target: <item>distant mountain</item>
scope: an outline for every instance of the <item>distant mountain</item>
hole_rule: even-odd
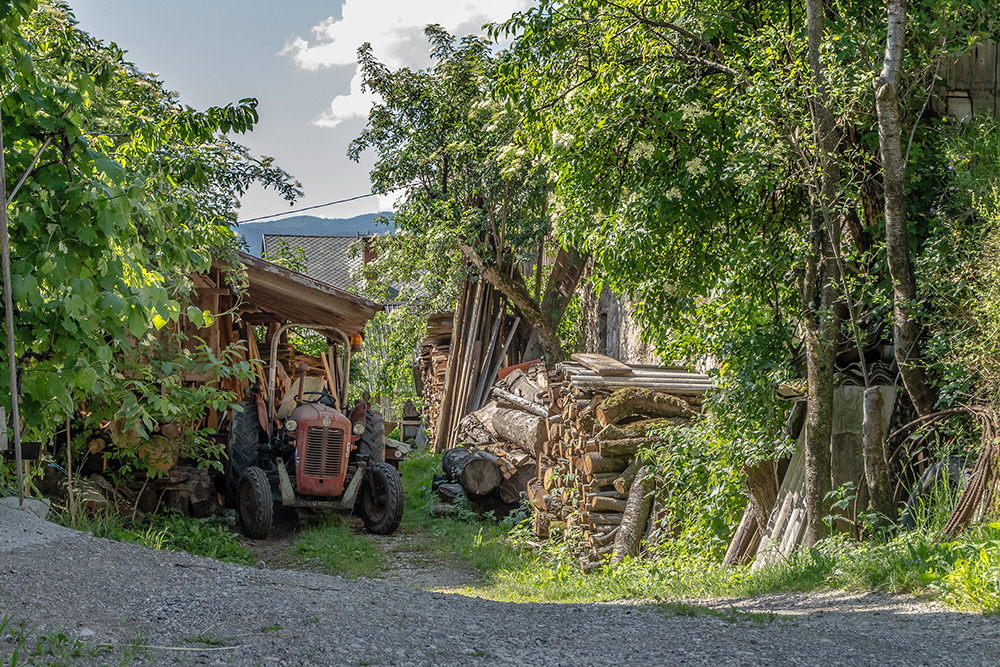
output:
[[[302,215],[267,222],[240,224],[237,229],[247,242],[251,255],[260,256],[263,234],[334,236],[364,235],[375,233],[383,234],[394,231],[394,226],[374,223],[375,217],[381,214],[369,213],[345,219],[341,218],[333,219]]]

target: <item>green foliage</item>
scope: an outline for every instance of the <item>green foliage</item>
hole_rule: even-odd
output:
[[[924,316],[933,332],[927,343],[928,357],[938,376],[943,405],[948,406],[978,398],[995,405],[1000,397],[1000,350],[997,345],[1000,317],[996,304],[1000,293],[1000,192],[1000,142],[996,120],[979,117],[973,124],[944,123],[932,140],[940,158],[934,175],[939,183],[937,199],[929,209],[928,224],[934,232],[915,261],[923,290],[933,299],[936,309]]]
[[[418,302],[395,307],[377,314],[366,326],[363,349],[352,357],[358,372],[352,372],[351,399],[360,398],[361,393],[366,389],[373,395],[391,396],[396,414],[401,414],[402,405],[410,398],[419,408],[424,398],[416,394],[413,375],[413,361],[420,341],[425,334],[427,318],[430,313],[425,305]]]
[[[732,443],[717,437],[703,424],[694,428],[667,427],[650,435],[660,435],[660,442],[640,452],[639,456],[652,465],[656,475],[663,483],[656,493],[658,505],[666,514],[663,524],[654,527],[648,539],[654,548],[673,559],[690,558],[721,561],[731,536],[731,526],[736,525],[746,505],[746,497],[742,487],[741,462],[737,453],[731,450]]]
[[[226,397],[182,390],[178,377],[185,366],[219,367],[221,361],[182,353],[171,360],[152,348],[149,336],[186,314],[193,323],[206,327],[214,315],[186,306],[192,287],[187,275],[207,269],[213,257],[229,255],[240,244],[232,229],[240,196],[254,181],[276,189],[291,200],[299,193],[287,174],[266,159],[255,158],[225,135],[250,131],[258,119],[255,99],[199,111],[182,106],[162,82],[132,65],[115,44],[106,45],[79,30],[67,4],[56,0],[37,3],[19,2],[0,21],[0,83],[4,154],[11,182],[26,177],[8,209],[20,392],[27,439],[48,440],[66,415],[85,405],[93,420],[126,418],[127,426],[149,431],[154,421],[189,419],[194,403],[221,404]],[[8,373],[2,373],[0,389],[10,413]],[[154,357],[146,368],[146,353]]]
[[[633,0],[611,4],[588,0],[546,0],[493,29],[495,36],[513,38],[513,45],[499,57],[497,95],[525,115],[514,137],[549,168],[552,191],[551,210],[558,239],[595,253],[598,279],[634,298],[645,335],[663,359],[693,361],[709,358],[719,362],[711,428],[749,463],[787,447],[778,434],[784,406],[774,397],[774,385],[793,374],[792,362],[801,348],[798,321],[812,306],[799,298],[805,258],[811,254],[806,224],[819,168],[809,100],[816,94],[807,59],[803,11],[786,3],[768,2],[734,7],[731,3],[653,4]],[[854,4],[826,14],[823,58],[831,107],[841,136],[836,159],[843,176],[837,204],[847,218],[859,220],[840,247],[845,272],[840,285],[865,319],[875,319],[892,300],[885,258],[880,254],[879,187],[872,176],[880,169],[871,80],[881,63],[886,20],[882,6]],[[909,7],[906,62],[900,83],[904,127],[915,126],[925,113],[937,65],[995,31],[995,12],[982,5],[946,1]],[[940,177],[941,151],[933,132],[920,130],[909,148],[908,178],[914,251],[934,244],[949,235],[927,212],[944,193]],[[942,260],[947,242],[938,244]]]
[[[112,414],[134,426],[140,441],[150,437],[157,426],[167,424],[176,425],[178,436],[170,441],[178,456],[196,461],[199,467],[213,467],[219,471],[226,447],[211,437],[216,429],[210,428],[195,429],[195,425],[203,418],[207,407],[222,412],[236,401],[235,395],[210,384],[185,382],[186,375],[208,373],[221,379],[247,378],[252,375],[250,363],[240,358],[246,353],[242,344],[232,344],[216,356],[208,346],[202,343],[192,352],[181,347],[173,336],[147,337],[136,346],[137,357],[126,360],[126,367],[132,370],[129,376],[118,378],[90,401],[91,414],[83,416],[84,423],[77,444],[79,450],[84,448],[84,436],[99,427],[99,420],[102,415]],[[151,477],[157,477],[167,472],[150,465],[137,448],[117,446],[109,454],[118,460],[117,476],[125,477],[135,470],[141,470]]]
[[[200,519],[168,513],[133,521],[126,518],[108,513],[94,517],[78,517],[77,529],[90,532],[95,536],[138,544],[147,548],[158,550],[183,551],[199,556],[250,565],[257,561],[253,553],[241,545],[229,521],[219,517]],[[68,524],[69,517],[65,516],[61,519]]]
[[[557,331],[563,350],[568,354],[583,350],[583,337],[584,329],[582,325],[583,314],[581,306],[579,292],[575,292],[571,298],[562,318],[559,323]]]
[[[295,272],[302,273],[306,273],[306,259],[305,252],[301,246],[292,246],[286,239],[278,237],[276,241],[276,246],[270,250],[263,258],[270,262]]]
[[[521,118],[519,108],[494,98],[497,60],[488,42],[472,35],[457,39],[435,24],[426,28],[434,66],[417,72],[406,68],[393,72],[377,60],[367,44],[358,51],[364,87],[382,100],[372,107],[364,133],[352,142],[347,154],[356,161],[365,150],[375,151],[375,165],[371,172],[374,192],[403,192],[392,216],[397,233],[375,239],[371,247],[379,257],[365,268],[366,275],[386,284],[404,285],[401,301],[423,303],[427,312],[453,310],[471,256],[483,270],[495,269],[510,281],[489,280],[522,309],[532,301],[517,264],[532,261],[552,228],[547,213],[548,174],[543,162],[532,158],[512,137]]]

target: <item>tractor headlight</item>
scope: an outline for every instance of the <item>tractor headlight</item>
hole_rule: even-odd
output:
[[[352,433],[359,436],[365,433],[365,422],[357,422],[352,425]]]
[[[288,431],[297,431],[298,424],[296,420],[290,418],[285,421],[284,427]]]

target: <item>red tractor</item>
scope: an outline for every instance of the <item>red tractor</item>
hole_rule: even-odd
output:
[[[347,410],[347,379],[350,361],[351,339],[336,329],[316,330],[328,337],[328,352],[332,377],[339,381],[334,394],[324,386],[321,391],[305,391],[307,367],[302,363],[289,391],[295,397],[282,400],[291,414],[275,416],[275,394],[278,340],[283,332],[296,324],[285,324],[273,334],[270,348],[267,396],[266,403],[257,387],[252,387],[246,399],[232,409],[222,490],[228,505],[236,507],[241,532],[253,539],[264,539],[271,529],[274,503],[293,508],[329,510],[358,513],[369,532],[388,535],[398,528],[403,512],[404,493],[397,466],[404,453],[390,447],[388,457],[382,416],[361,400]],[[338,341],[343,354],[336,355]]]

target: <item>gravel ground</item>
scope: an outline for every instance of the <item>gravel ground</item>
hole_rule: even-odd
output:
[[[0,611],[34,632],[30,647],[46,632],[57,630],[67,636],[60,646],[113,645],[105,655],[73,658],[68,664],[118,664],[122,657],[136,656],[132,664],[185,665],[609,665],[976,665],[1000,665],[1000,620],[962,613],[903,597],[830,593],[782,595],[750,599],[702,602],[714,609],[773,614],[772,621],[749,615],[679,615],[648,604],[511,604],[310,573],[239,566],[172,552],[159,552],[94,537],[47,523],[28,514],[0,506]],[[8,665],[17,647],[7,632],[0,642],[0,665]]]

